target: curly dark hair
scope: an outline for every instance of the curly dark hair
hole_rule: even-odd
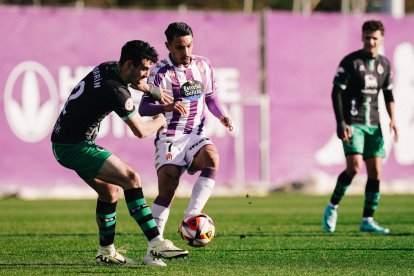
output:
[[[193,32],[190,26],[187,24],[183,22],[175,22],[170,24],[169,24],[165,32],[166,37],[168,42],[171,42],[174,38],[176,36],[185,36],[189,35],[193,36]]]
[[[148,43],[144,41],[138,40],[133,40],[127,42],[122,48],[119,62],[121,65],[128,60],[132,60],[133,65],[138,66],[144,58],[150,60],[155,64],[158,60],[158,54],[154,47],[153,47]]]
[[[362,32],[369,32],[369,33],[377,31],[381,31],[381,34],[384,35],[385,30],[384,26],[382,22],[378,20],[371,20],[364,22],[364,23],[362,27]]]

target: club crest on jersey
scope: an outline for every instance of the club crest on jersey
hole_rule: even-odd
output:
[[[134,106],[133,101],[133,100],[131,97],[127,99],[125,103],[125,109],[129,111],[131,111],[132,110]]]
[[[171,161],[173,158],[173,156],[171,152],[167,152],[169,153],[166,153],[165,157],[167,161]]]
[[[377,71],[379,75],[380,73],[380,75],[384,73],[384,68],[380,63],[377,67]]]
[[[201,82],[194,80],[190,80],[182,85],[180,89],[180,93],[183,98],[190,100],[196,100],[200,98],[203,92],[204,88],[203,84]]]

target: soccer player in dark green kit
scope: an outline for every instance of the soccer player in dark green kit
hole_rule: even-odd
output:
[[[398,132],[395,120],[390,64],[386,58],[379,54],[379,49],[384,40],[384,27],[381,21],[372,20],[364,22],[362,29],[363,49],[351,53],[342,59],[333,82],[332,99],[337,125],[337,135],[342,141],[346,159],[346,168],[339,176],[334,190],[323,217],[323,227],[328,232],[334,232],[336,228],[338,208],[340,202],[355,175],[361,171],[364,161],[366,165],[368,178],[366,185],[364,206],[360,231],[386,234],[390,232],[388,228],[381,227],[373,219],[380,197],[380,183],[382,160],[385,156],[385,151],[383,147],[384,142],[380,124],[378,108],[378,94],[382,89],[387,111],[390,118],[390,128],[394,133],[394,141],[398,142]]]
[[[165,116],[154,116],[152,121],[143,121],[134,105],[128,85],[137,88],[159,100],[168,100],[161,89],[150,87],[145,81],[152,65],[158,61],[158,55],[155,49],[146,42],[137,40],[127,42],[122,48],[121,55],[119,62],[105,62],[97,66],[83,79],[78,83],[69,96],[55,124],[51,138],[54,156],[61,165],[73,170],[92,188],[97,192],[98,196],[96,211],[96,219],[99,229],[99,248],[95,259],[99,263],[109,264],[113,263],[118,264],[132,263],[133,261],[121,255],[114,246],[116,219],[116,210],[119,188],[123,189],[128,209],[131,215],[144,233],[150,244],[150,253],[155,257],[168,259],[188,256],[188,251],[175,247],[171,241],[163,239],[153,218],[151,210],[146,203],[143,193],[139,174],[113,154],[106,149],[95,144],[95,139],[98,133],[101,121],[113,111],[125,122],[137,137],[142,138],[150,135],[166,125]]]

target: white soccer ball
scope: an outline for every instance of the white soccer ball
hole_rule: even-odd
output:
[[[190,246],[197,247],[201,247],[206,245],[212,241],[214,237],[215,233],[215,227],[212,219],[206,214],[201,213],[190,217],[183,220],[179,228],[179,232],[183,240],[187,241]]]

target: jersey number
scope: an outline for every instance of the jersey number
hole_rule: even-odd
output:
[[[85,81],[81,81],[74,89],[76,92],[69,96],[69,97],[64,106],[62,111],[63,115],[67,113],[66,108],[66,107],[69,102],[70,101],[75,99],[79,97],[84,91],[85,85]]]

